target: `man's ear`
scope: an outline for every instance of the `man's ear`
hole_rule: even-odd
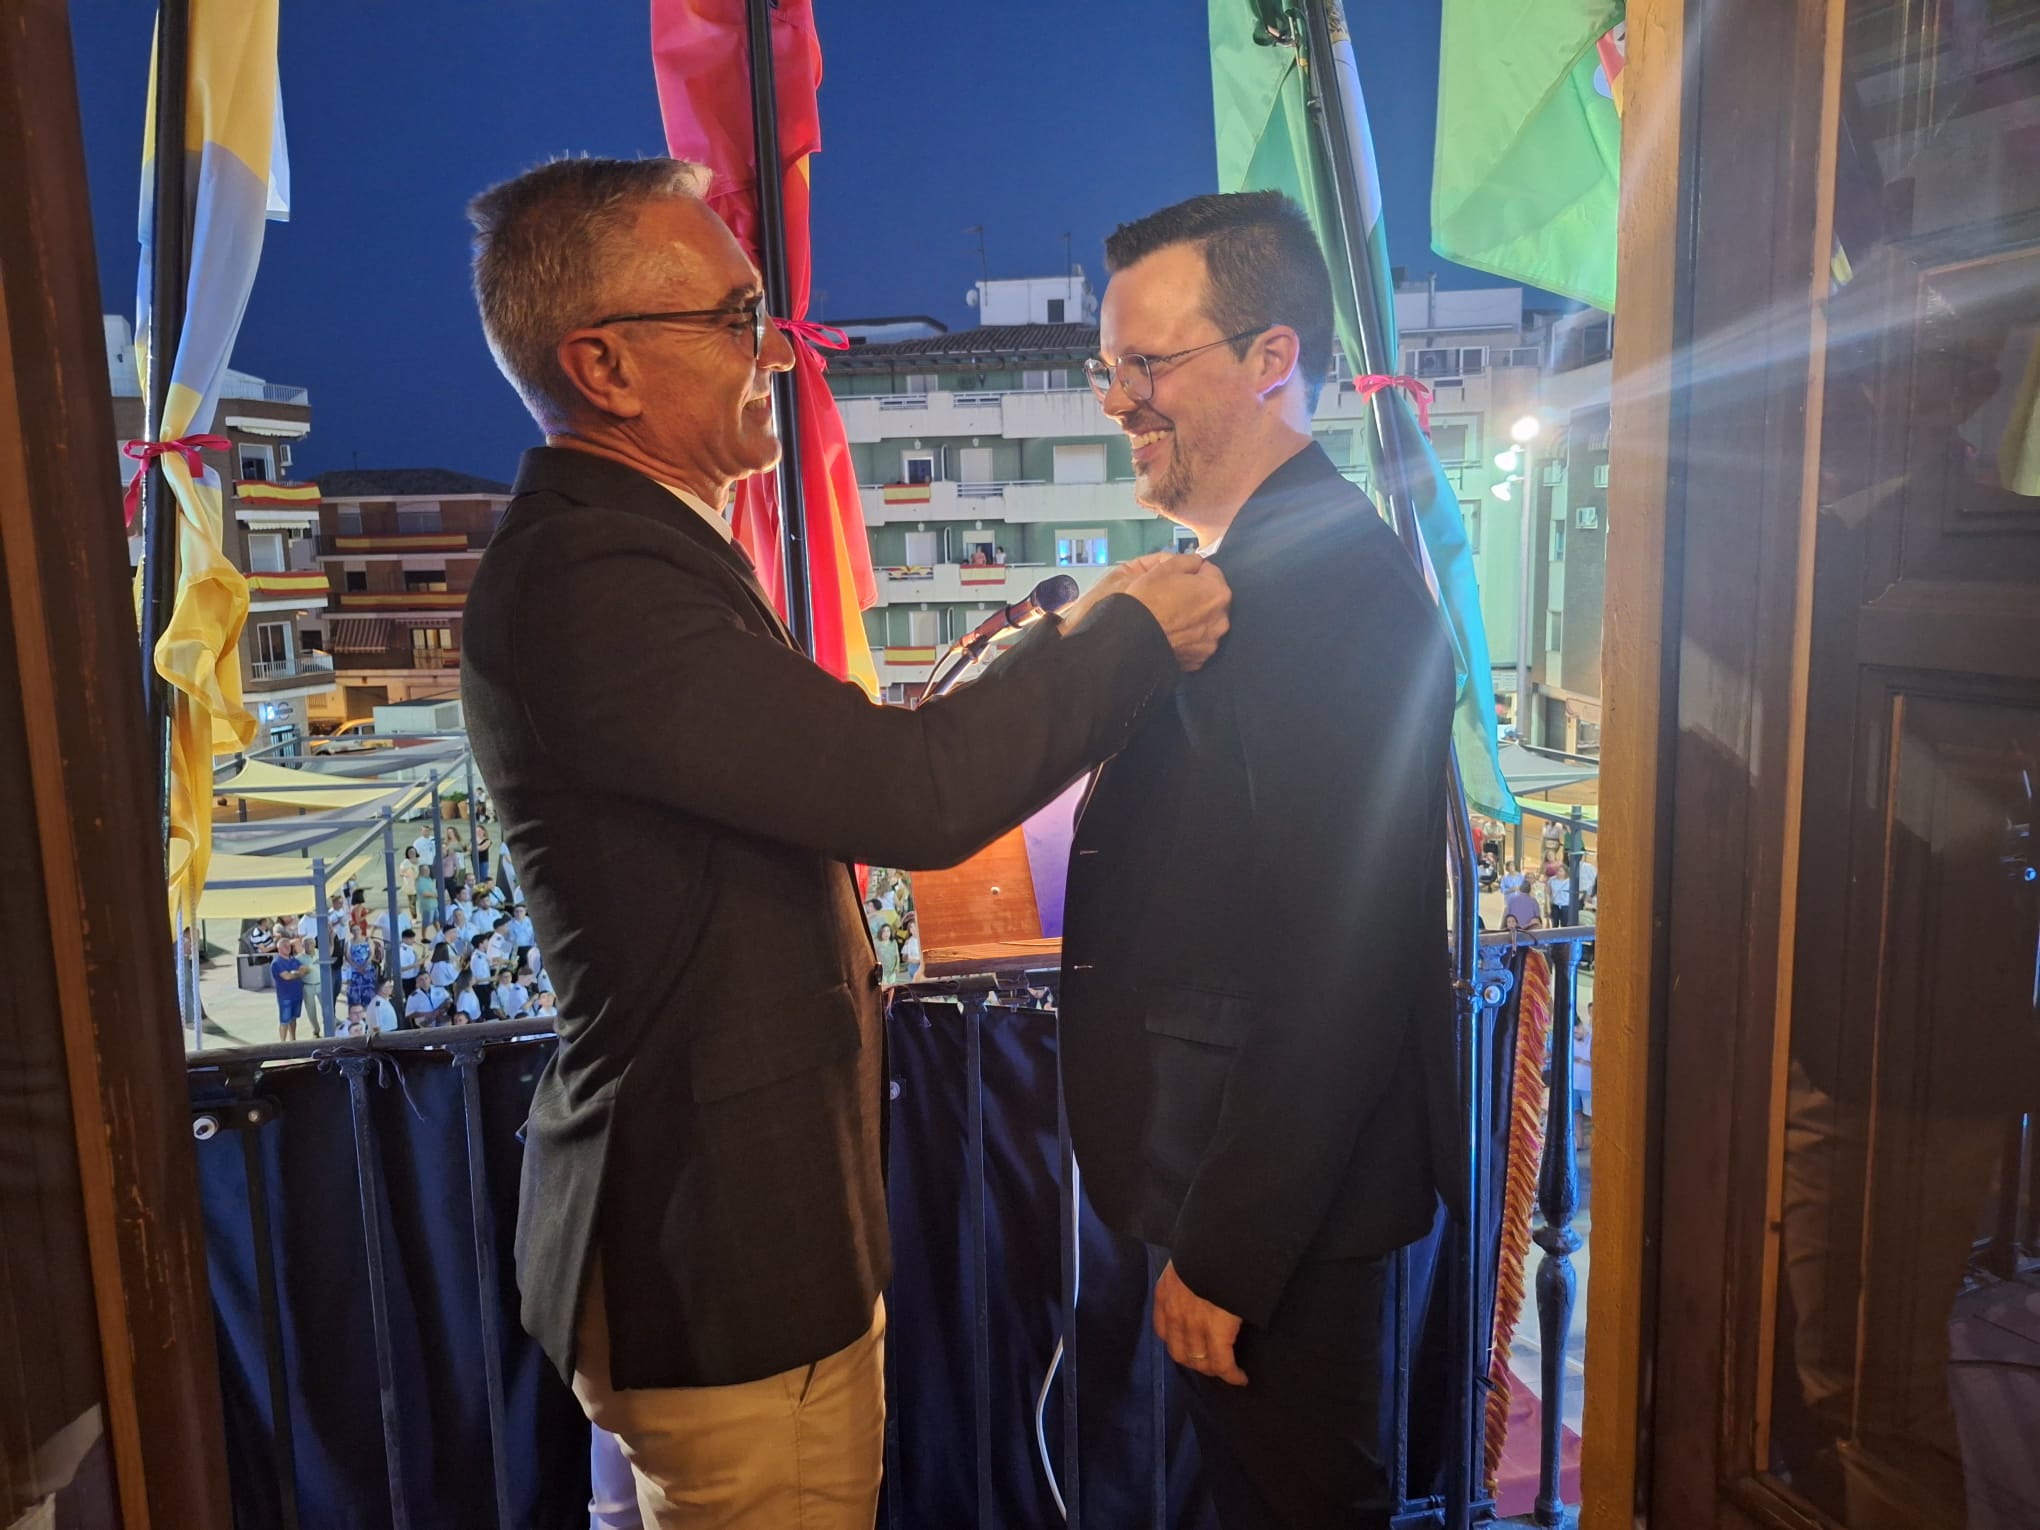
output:
[[[1270,328],[1257,338],[1250,360],[1254,368],[1255,389],[1265,401],[1295,377],[1300,357],[1300,339],[1292,328],[1281,324]]]
[[[555,359],[571,387],[598,413],[617,418],[635,418],[643,412],[644,404],[638,394],[635,360],[613,331],[599,327],[572,331],[556,345]]]

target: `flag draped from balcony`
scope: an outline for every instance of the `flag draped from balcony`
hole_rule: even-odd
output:
[[[135,354],[146,398],[152,367],[170,365],[171,379],[159,435],[168,443],[207,430],[255,276],[267,219],[288,217],[288,199],[277,62],[278,0],[189,0],[188,78],[162,84],[185,95],[185,200],[189,247],[183,254],[185,311],[173,356],[163,356],[152,326],[151,298],[154,275],[154,124],[158,82],[151,76],[143,168]],[[168,878],[173,909],[194,918],[211,853],[212,765],[216,748],[247,748],[258,730],[244,703],[237,649],[248,609],[248,582],[224,554],[221,478],[213,469],[189,465],[195,454],[173,449],[159,456],[177,515],[175,597],[152,658],[157,671],[171,685]]]
[[[1370,433],[1374,485],[1387,498],[1405,497],[1413,507],[1430,578],[1451,633],[1458,683],[1454,736],[1462,784],[1477,810],[1512,823],[1520,817],[1498,761],[1492,671],[1474,566],[1462,512],[1417,414],[1423,385],[1394,375],[1399,348],[1376,160],[1348,31],[1336,0],[1308,0],[1327,9],[1342,120],[1325,124],[1327,133],[1342,135],[1355,184],[1342,192],[1326,142],[1312,119],[1305,70],[1306,29],[1298,0],[1209,0],[1219,184],[1222,190],[1277,189],[1297,200],[1311,219],[1332,275],[1336,323],[1346,357],[1360,359],[1358,384],[1380,396],[1383,430]],[[1353,199],[1358,242],[1350,251],[1342,216],[1343,199]]]
[[[1437,253],[1464,265],[1544,288],[1612,312],[1615,299],[1623,0],[1445,0],[1442,17],[1439,100],[1431,211],[1433,246]]]
[[[752,106],[743,60],[749,55],[745,0],[651,0],[653,57],[669,153],[707,166],[714,176],[706,199],[762,269]],[[809,557],[815,657],[824,667],[876,694],[877,676],[861,613],[878,599],[854,468],[838,407],[824,379],[825,363],[805,335],[794,338],[801,495]],[[820,146],[817,92],[821,76],[821,55],[810,0],[781,0],[771,11],[785,228],[783,234],[793,311],[781,318],[803,320],[811,286],[809,158]],[[786,610],[776,482],[769,473],[742,480],[737,493],[732,526],[782,613]]]

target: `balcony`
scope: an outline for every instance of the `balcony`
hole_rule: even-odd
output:
[[[1004,434],[1010,439],[1075,438],[1089,437],[1108,438],[1120,434],[1120,427],[1105,414],[1095,394],[1088,386],[1075,389],[1018,391],[1004,395]]]
[[[1025,480],[1009,482],[863,485],[859,487],[866,525],[992,520],[1010,523],[1036,523],[1056,521],[1139,520],[1154,514],[1134,501],[1130,481],[1078,484]]]
[[[846,396],[837,400],[848,440],[853,443],[934,437],[1004,435],[1002,399],[1011,396],[997,393],[936,393],[923,394]]]
[[[328,535],[320,538],[320,556],[326,560],[439,555],[482,551],[490,540],[487,533],[455,530],[430,532],[381,532]]]
[[[902,644],[872,650],[879,681],[883,686],[899,683],[917,684],[927,680],[945,644],[925,646]]]
[[[339,663],[336,682],[344,684],[383,683],[390,680],[458,673],[462,656],[457,650],[393,648],[377,652],[349,654]]]
[[[330,654],[316,650],[306,650],[289,659],[249,661],[246,680],[251,688],[281,688],[333,683],[335,664]]]
[[[983,605],[1012,603],[1024,597],[1043,579],[1057,572],[1074,576],[1085,591],[1105,576],[1106,566],[1058,568],[1039,564],[1012,564],[976,567],[954,563],[943,563],[930,566],[876,568],[880,606],[965,602]]]
[[[510,1247],[521,1155],[515,1132],[556,1042],[544,1020],[203,1050],[187,1056],[188,1091],[220,1345],[229,1472],[240,1523],[369,1523],[501,1527],[587,1523],[589,1434],[571,1397],[518,1325]],[[1056,1080],[1056,1016],[1032,990],[1047,974],[952,961],[953,973],[896,989],[885,1023],[890,1071],[911,1083],[892,1108],[890,1188],[895,1272],[888,1313],[897,1350],[941,1359],[889,1378],[888,1430],[908,1448],[889,1459],[879,1522],[922,1526],[1059,1524],[1065,1492],[1071,1521],[1099,1524],[1107,1502],[1138,1501],[1172,1464],[1168,1427],[1183,1385],[1139,1317],[1152,1277],[1147,1248],[1096,1225],[1072,1165]],[[1573,1023],[1591,983],[1580,962],[1591,929],[1484,939],[1478,1008],[1462,1022],[1484,1039],[1460,1104],[1479,1125],[1465,1142],[1480,1260],[1441,1261],[1435,1285],[1413,1272],[1394,1320],[1397,1525],[1433,1527],[1528,1511],[1540,1491],[1552,1525],[1577,1501],[1576,1254],[1587,1231],[1574,1112]],[[1506,1419],[1496,1503],[1480,1491],[1488,1418]],[[1457,1360],[1441,1362],[1425,1342],[1425,1308],[1450,1312]],[[1087,1392],[1130,1429],[1067,1406],[1080,1363]],[[1545,1086],[1538,1064],[1551,1036],[1561,1060]],[[266,1032],[272,1012],[257,1004],[252,1033]],[[1435,1395],[1412,1397],[1413,1371]]]
[[[219,385],[218,396],[223,399],[259,400],[273,403],[309,406],[309,391],[305,388],[228,375]]]
[[[335,608],[341,611],[386,614],[458,612],[464,609],[467,590],[446,590],[347,591],[334,596]]]
[[[331,592],[328,577],[322,569],[298,569],[294,570],[251,572],[246,576],[251,609],[324,609]]]

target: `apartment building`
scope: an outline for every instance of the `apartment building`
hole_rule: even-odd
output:
[[[474,573],[512,495],[509,485],[442,468],[336,470],[319,478],[320,560],[327,577],[324,644],[333,656],[338,687],[314,719],[324,727],[367,715],[379,704],[449,698],[458,695],[462,613]]]
[[[1050,573],[1069,572],[1086,588],[1112,563],[1195,540],[1132,501],[1130,449],[1085,382],[1081,363],[1097,350],[1096,298],[1080,267],[1065,276],[977,282],[969,297],[979,324],[958,332],[925,315],[843,321],[853,348],[831,358],[830,372],[858,473],[881,601],[867,618],[882,680],[894,698],[910,694],[946,647],[1001,603],[1019,599]],[[1508,476],[1491,458],[1509,439],[1509,425],[1535,408],[1548,315],[1529,310],[1520,287],[1453,292],[1404,283],[1396,297],[1403,370],[1433,389],[1432,436],[1466,518],[1481,578],[1498,688],[1512,703],[1523,584],[1520,516],[1496,514],[1491,488]],[[1313,432],[1336,464],[1364,488],[1368,485],[1366,413],[1341,356],[1334,359],[1337,382],[1322,393]]]
[[[249,611],[238,652],[245,700],[261,725],[263,743],[287,744],[304,737],[312,716],[329,711],[336,685],[332,659],[320,645],[321,620],[328,592],[318,553],[319,506],[308,487],[291,483],[292,451],[311,431],[311,408],[306,388],[274,383],[228,368],[212,421],[196,423],[195,433],[219,435],[230,442],[229,450],[202,454],[223,483],[223,548],[230,561],[248,577]],[[119,448],[145,435],[146,419],[129,321],[122,315],[102,316],[117,437],[115,448],[124,488],[140,467]],[[130,539],[130,564],[140,562],[140,523]]]

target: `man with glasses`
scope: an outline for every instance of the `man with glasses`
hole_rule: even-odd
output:
[[[1087,1285],[1078,1418],[1095,1438],[1142,1432],[1150,1404],[1142,1316],[1174,1359],[1213,1495],[1227,1530],[1389,1524],[1396,1251],[1431,1232],[1438,1208],[1431,1134],[1450,1142],[1452,1013],[1446,938],[1446,764],[1455,679],[1447,636],[1422,578],[1373,506],[1312,441],[1311,416],[1332,362],[1332,288],[1308,220],[1278,193],[1200,197],[1122,227],[1108,241],[1099,355],[1087,369],[1106,412],[1130,439],[1136,498],[1196,533],[1200,554],[1225,571],[1235,596],[1227,645],[1097,777],[1077,829],[1065,908],[1061,1072],[1085,1191],[1108,1226],[1147,1245],[1152,1295],[1146,1314]],[[1085,1470],[1085,1518],[1134,1524],[1148,1487]]]
[[[704,1530],[870,1530],[882,1457],[884,1288],[890,1273],[881,1155],[883,997],[849,862],[930,868],[963,859],[1113,752],[1218,645],[1229,599],[1223,574],[1188,557],[1120,574],[1079,623],[1043,624],[1014,648],[989,681],[915,711],[882,708],[795,650],[724,518],[733,484],[777,461],[770,377],[794,364],[789,340],[765,313],[758,272],[701,197],[703,171],[673,160],[553,162],[474,201],[476,294],[492,352],[547,437],[524,457],[510,508],[482,563],[467,601],[462,685],[470,735],[559,995],[558,1048],[537,1087],[528,1123],[517,1247],[523,1318],[597,1424],[617,1435],[634,1466],[646,1525]]]

